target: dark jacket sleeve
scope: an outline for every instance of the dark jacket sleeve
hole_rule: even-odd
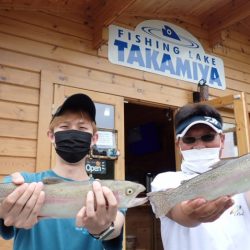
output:
[[[0,234],[3,239],[8,240],[12,238],[13,238],[14,234],[14,227],[12,226],[8,227],[4,225],[4,223],[3,219],[0,219]]]
[[[119,236],[113,239],[105,241],[102,242],[103,246],[105,250],[122,250],[123,246],[123,228],[125,227],[123,227]],[[127,209],[119,209],[120,212],[123,213],[124,217],[126,215]]]

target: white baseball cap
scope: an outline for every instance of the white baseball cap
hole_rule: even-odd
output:
[[[176,129],[176,138],[179,138],[184,136],[189,129],[193,126],[197,124],[204,124],[209,126],[215,131],[218,133],[222,133],[222,125],[216,118],[207,116],[194,116],[182,122]]]

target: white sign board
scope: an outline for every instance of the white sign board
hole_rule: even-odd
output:
[[[113,132],[107,131],[98,131],[98,139],[97,143],[96,143],[99,148],[115,148],[115,136]]]
[[[167,22],[156,20],[148,20],[139,24],[134,31],[113,25],[109,25],[109,38],[108,57],[110,62],[128,67],[163,75],[173,78],[196,83],[196,84],[202,79],[206,80],[207,85],[211,87],[224,90],[226,88],[225,81],[224,65],[222,59],[214,56],[206,54],[202,46],[194,36],[185,30],[177,26]]]

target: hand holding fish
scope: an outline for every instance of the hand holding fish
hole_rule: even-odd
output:
[[[23,177],[18,173],[13,173],[12,176],[13,183],[20,186],[18,187],[1,202],[0,209],[0,218],[4,219],[4,224],[7,226],[14,226],[18,228],[23,228],[27,229],[31,227],[38,222],[38,214],[43,204],[45,197],[43,190],[42,192],[43,186],[42,182],[36,183],[29,183],[31,184],[24,183]]]
[[[100,182],[94,180],[93,185],[93,191],[89,191],[86,198],[86,204],[78,213],[76,217],[76,225],[80,227],[84,227],[93,235],[102,233],[106,229],[114,222],[115,226],[118,225],[114,233],[112,234],[112,238],[118,236],[120,233],[121,228],[123,224],[123,217],[118,210],[118,203],[112,191],[108,187],[102,186]]]
[[[156,217],[165,216],[172,208],[186,200],[192,200],[195,202],[196,197],[202,197],[206,199],[208,205],[215,204],[221,212],[232,205],[231,199],[228,200],[227,196],[247,192],[250,190],[250,153],[237,158],[229,160],[223,160],[210,167],[212,169],[191,179],[183,181],[179,187],[162,191],[152,192],[147,194],[151,203],[154,207]],[[227,199],[223,203],[223,197]],[[204,211],[209,213],[209,209]],[[202,212],[202,210],[198,210],[198,212]],[[207,201],[213,202],[211,204]],[[206,219],[213,219],[213,217]],[[204,221],[207,220],[203,218]]]
[[[167,216],[176,221],[180,224],[184,226],[191,227],[195,227],[201,223],[210,222],[214,221],[220,217],[229,207],[233,205],[233,202],[229,196],[224,196],[207,202],[204,198],[199,198],[182,202],[178,205],[171,209]]]
[[[22,198],[22,205],[28,206],[30,209],[29,213],[33,213],[33,209],[35,209],[34,216],[39,215],[37,219],[44,218],[76,218],[78,212],[85,207],[88,217],[93,217],[94,207],[96,210],[96,204],[98,207],[98,214],[102,211],[108,212],[107,211],[99,209],[99,207],[103,207],[103,203],[109,207],[108,214],[113,216],[113,211],[117,209],[116,206],[120,208],[129,208],[143,204],[147,201],[147,197],[137,198],[137,195],[145,190],[144,186],[138,183],[122,180],[99,180],[100,184],[98,183],[94,184],[95,188],[93,192],[93,180],[77,181],[66,181],[61,178],[53,177],[49,178],[44,178],[43,183],[24,183],[24,189],[21,193],[15,200],[12,205],[16,203],[16,199],[19,202],[18,198]],[[20,188],[12,183],[8,182],[6,183],[0,183],[0,203],[5,201],[7,197]],[[29,201],[27,203],[23,202],[23,196],[26,196],[25,201]],[[44,192],[46,197],[43,203],[44,194]],[[27,188],[28,194],[24,193]],[[101,183],[102,189],[100,190],[100,185]],[[114,203],[114,198],[117,200]],[[40,210],[41,202],[42,206]],[[113,205],[117,203],[119,205]]]

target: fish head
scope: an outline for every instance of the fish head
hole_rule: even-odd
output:
[[[141,192],[145,191],[145,187],[141,184],[135,182],[127,181],[117,181],[116,185],[113,189],[113,192],[118,202],[119,209],[120,208],[128,208],[138,206],[144,204],[148,199],[147,197],[137,198],[136,198]]]

